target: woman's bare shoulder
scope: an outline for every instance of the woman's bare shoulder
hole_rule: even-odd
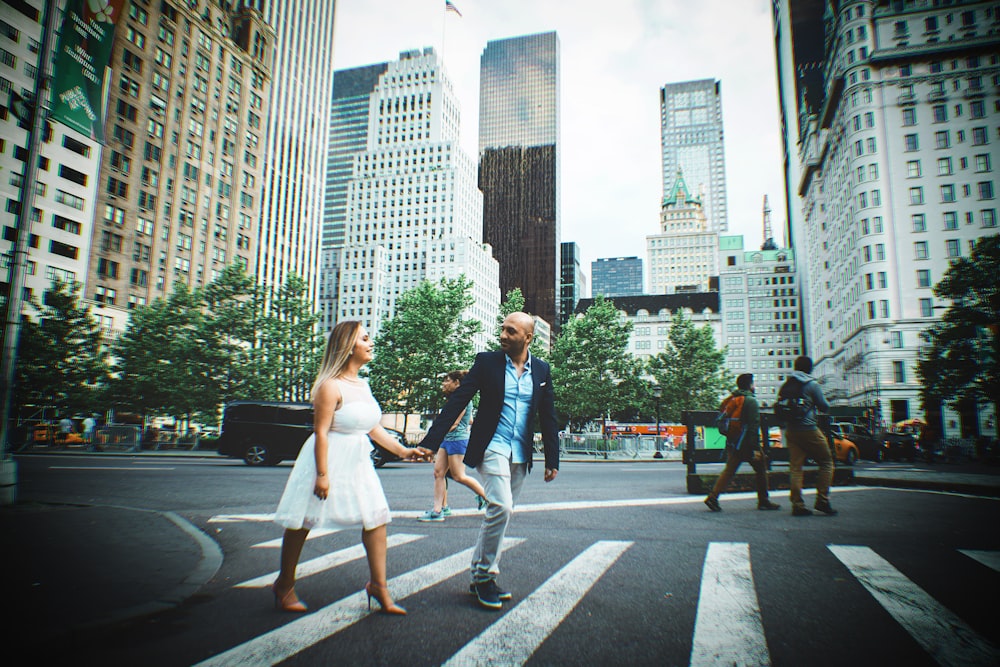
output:
[[[333,402],[335,404],[339,402],[341,397],[341,390],[339,384],[335,378],[329,378],[320,384],[315,391],[313,398],[313,404],[316,405],[323,403]]]

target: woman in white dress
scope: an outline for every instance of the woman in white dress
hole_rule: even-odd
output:
[[[321,367],[312,390],[314,410],[314,432],[303,446],[296,460],[275,514],[275,521],[285,527],[282,544],[280,573],[272,586],[277,609],[303,613],[308,607],[298,599],[294,589],[296,569],[306,537],[311,529],[362,526],[362,536],[370,571],[370,580],[365,587],[370,608],[372,596],[380,603],[382,612],[402,615],[407,612],[393,602],[387,588],[386,569],[386,524],[391,520],[388,505],[378,477],[370,458],[371,446],[368,436],[384,448],[407,460],[426,460],[431,453],[425,449],[403,447],[380,426],[381,411],[366,382],[357,373],[372,357],[372,340],[359,321],[345,321],[337,324],[329,337]]]

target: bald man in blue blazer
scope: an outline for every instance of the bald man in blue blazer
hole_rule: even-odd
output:
[[[500,336],[500,351],[480,353],[458,389],[453,392],[420,445],[436,451],[450,428],[478,391],[481,399],[472,426],[464,462],[480,474],[488,503],[473,554],[470,590],[484,608],[501,610],[503,601],[512,599],[512,594],[500,588],[497,579],[504,535],[525,478],[532,466],[534,423],[537,414],[540,423],[545,459],[544,481],[551,482],[558,475],[559,455],[554,397],[550,368],[546,361],[530,356],[529,347],[534,331],[534,320],[527,313],[515,312],[505,317]]]

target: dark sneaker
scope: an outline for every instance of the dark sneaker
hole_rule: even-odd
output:
[[[810,516],[814,513],[806,507],[802,506],[803,507],[793,507],[792,512],[792,516]]]
[[[767,511],[778,510],[780,509],[780,505],[769,501],[758,502],[758,510]]]
[[[815,510],[824,514],[832,516],[838,514],[838,511],[832,508],[832,507],[828,501],[818,502],[815,505]]]
[[[503,590],[496,584],[495,580],[489,582],[496,588],[497,594],[498,599],[502,601],[508,601],[512,599],[512,593]],[[472,583],[469,587],[469,593],[473,595],[477,594],[476,588],[476,584]]]
[[[492,610],[498,610],[502,608],[502,603],[499,597],[499,590],[496,584],[493,580],[474,584],[475,593],[479,602],[482,606]]]
[[[707,507],[713,512],[718,512],[723,511],[717,499],[710,496],[705,498],[704,502]]]

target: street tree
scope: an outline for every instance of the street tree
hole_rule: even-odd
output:
[[[697,327],[682,309],[673,313],[665,350],[648,360],[648,370],[662,392],[660,403],[660,414],[662,421],[679,423],[685,410],[714,410],[732,382],[724,366],[726,353],[716,347],[713,332],[708,325]]]
[[[158,298],[151,304],[133,310],[125,330],[113,346],[114,363],[112,367],[114,378],[110,386],[112,399],[118,407],[142,414],[172,415],[187,420],[195,416],[213,415],[220,399],[215,375],[220,358],[204,336],[206,326],[200,291],[190,289],[182,283],[176,283],[168,298]]]
[[[41,304],[34,300],[29,303],[30,315],[24,318],[19,338],[15,380],[14,403],[21,415],[33,408],[53,408],[62,414],[89,413],[98,408],[99,396],[108,379],[106,358],[107,350],[97,321],[80,301],[82,285],[74,281],[69,283],[55,280],[44,294]]]
[[[385,411],[408,414],[428,414],[438,409],[442,403],[440,381],[443,374],[453,370],[470,368],[474,355],[474,336],[481,330],[482,322],[463,316],[473,301],[471,293],[472,282],[463,275],[453,279],[442,278],[437,284],[426,281],[407,291],[397,300],[393,317],[383,322],[375,340],[373,361],[369,364],[371,389]]]
[[[321,362],[325,339],[318,326],[320,318],[309,297],[307,282],[293,273],[269,300],[266,305],[266,315],[261,319],[260,335],[263,349],[259,367],[274,381],[275,399],[287,401],[304,401],[309,399],[312,385]]]
[[[553,382],[557,413],[574,430],[582,429],[587,423],[620,411],[625,403],[620,386],[631,378],[641,373],[640,366],[627,351],[628,339],[633,326],[630,322],[621,320],[612,302],[599,295],[583,316],[569,320],[554,343],[551,357]]]
[[[979,239],[969,256],[955,259],[933,290],[937,298],[949,300],[951,304],[936,323],[923,332],[922,337],[928,344],[920,356],[917,370],[921,380],[921,391],[925,412],[933,412],[942,399],[957,408],[962,403],[993,403],[996,414],[1000,395],[1000,332],[1000,281],[1000,234]],[[1000,422],[997,426],[1000,435]]]
[[[235,400],[258,399],[273,399],[277,395],[275,378],[266,371],[259,333],[263,317],[257,284],[237,262],[224,269],[221,275],[204,288],[202,295],[205,313],[203,324],[203,338],[207,340],[208,351],[216,358],[215,376],[220,401],[224,403]]]

